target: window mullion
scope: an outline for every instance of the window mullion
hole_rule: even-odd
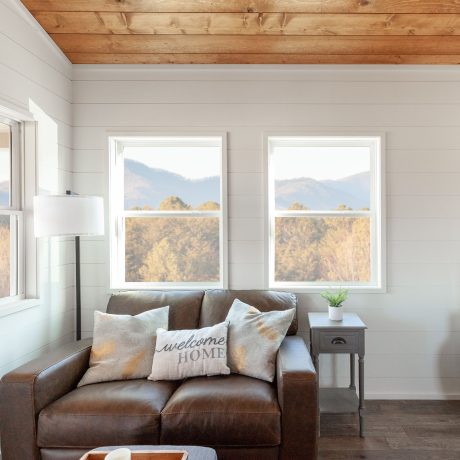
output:
[[[129,218],[137,217],[144,218],[155,217],[159,218],[164,217],[164,218],[171,217],[211,217],[221,217],[221,211],[200,211],[196,210],[192,211],[176,211],[172,210],[164,211],[154,210],[144,211],[146,210],[138,211],[124,210],[122,213],[123,216]]]
[[[273,213],[274,217],[293,217],[308,218],[333,217],[337,218],[344,217],[342,218],[365,217],[373,217],[374,213],[371,211],[306,211],[284,210],[274,210]]]

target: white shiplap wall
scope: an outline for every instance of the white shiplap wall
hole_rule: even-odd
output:
[[[15,0],[0,0],[0,106],[22,113],[31,111],[38,123],[37,188],[43,193],[61,193],[72,185],[71,151],[72,143],[72,66],[60,52],[55,49],[50,40],[21,4]],[[0,376],[19,365],[60,344],[74,340],[74,257],[73,242],[62,238],[39,242],[39,288],[42,304],[7,316],[0,307]]]
[[[77,192],[106,194],[106,135],[109,130],[169,131],[228,131],[229,235],[229,287],[237,289],[264,288],[264,209],[263,188],[264,172],[262,132],[281,130],[327,130],[331,132],[386,132],[388,275],[388,292],[384,294],[353,294],[347,304],[348,309],[358,312],[367,324],[366,387],[368,397],[440,398],[460,396],[460,69],[451,67],[317,67],[147,66],[74,66],[74,182]],[[93,309],[105,309],[108,292],[108,262],[105,239],[85,240],[83,247],[83,327],[87,336],[91,333]],[[347,373],[347,359],[322,360],[322,379],[324,384],[345,382]],[[307,335],[306,311],[326,310],[318,295],[300,294],[300,334]]]

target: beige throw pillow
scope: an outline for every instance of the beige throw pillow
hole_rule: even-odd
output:
[[[186,330],[170,331],[158,330],[155,352],[153,359],[152,372],[148,379],[153,380],[177,380],[197,376],[209,376],[223,374],[229,374],[230,370],[227,365],[227,346],[228,322],[223,322],[211,327],[207,327],[196,330]]]
[[[295,309],[280,311],[261,312],[256,308],[245,303],[235,298],[226,319],[229,323],[228,352],[228,363],[232,372],[268,381],[273,381],[275,372],[276,355],[294,317]]]
[[[135,316],[125,315],[115,315],[94,311],[94,325],[93,344],[90,356],[89,368],[78,385],[79,387],[85,385],[99,382],[145,378],[149,375],[155,347],[156,332],[157,328],[168,328],[169,306],[147,311]]]

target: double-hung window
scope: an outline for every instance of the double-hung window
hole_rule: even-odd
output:
[[[0,118],[0,304],[18,299],[23,293],[23,217],[21,191],[21,174],[20,135],[20,127],[18,123],[10,120]]]
[[[332,287],[342,287],[379,290],[384,287],[384,263],[382,215],[383,211],[382,184],[383,165],[382,156],[382,140],[380,136],[331,136],[327,137],[309,136],[269,136],[267,140],[268,152],[268,212],[269,218],[268,265],[268,283],[270,287],[297,289],[322,289]]]
[[[109,138],[111,155],[110,170],[111,272],[111,288],[149,288],[226,287],[226,240],[225,217],[226,180],[225,141],[224,136],[118,136]]]

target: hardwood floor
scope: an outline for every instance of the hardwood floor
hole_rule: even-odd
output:
[[[323,415],[321,421],[320,453],[319,460],[353,460],[357,459],[380,460],[447,460],[460,459],[460,401],[409,401],[366,401],[365,438],[359,438],[357,421],[356,416],[348,415]]]
[[[358,426],[356,416],[342,415],[322,415],[319,460],[460,460],[460,401],[366,401],[366,437],[363,439],[358,436]]]

